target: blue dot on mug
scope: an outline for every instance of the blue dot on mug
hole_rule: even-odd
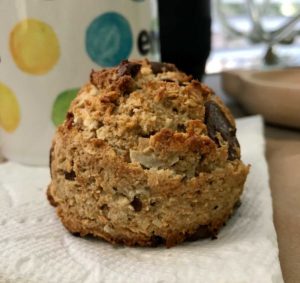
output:
[[[92,61],[101,66],[106,67],[110,67],[114,66],[118,64],[124,59],[128,58],[131,52],[133,45],[133,38],[132,31],[130,25],[128,21],[125,17],[118,13],[114,12],[107,12],[95,18],[87,28],[85,41],[86,47],[87,52]]]

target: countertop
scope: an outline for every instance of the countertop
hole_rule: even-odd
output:
[[[300,175],[299,171],[300,165],[300,132],[291,130],[267,126],[265,131],[267,141],[266,154],[269,166],[271,191],[273,199],[274,219],[275,227],[277,232],[279,248],[279,257],[284,279],[286,283],[295,283],[300,282]]]

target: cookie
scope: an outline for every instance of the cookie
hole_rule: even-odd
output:
[[[180,71],[172,64],[144,61],[130,61],[124,60],[118,67],[91,72],[89,84],[84,85],[72,103],[64,123],[56,130],[50,154],[51,181],[47,192],[50,203],[56,207],[57,213],[65,227],[71,232],[82,236],[91,235],[101,238],[109,242],[128,245],[151,246],[162,244],[171,247],[184,241],[210,236],[214,237],[232,214],[240,198],[249,169],[240,159],[240,149],[236,134],[235,121],[230,112],[210,88]]]

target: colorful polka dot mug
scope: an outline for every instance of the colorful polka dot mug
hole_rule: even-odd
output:
[[[23,163],[35,165],[46,165],[48,161],[48,153],[55,128],[63,121],[70,103],[75,96],[81,85],[88,81],[91,69],[99,69],[116,65],[124,58],[138,58],[146,56],[154,60],[159,60],[158,45],[157,9],[155,0],[56,0],[0,0],[0,9],[1,13],[0,24],[0,126],[0,144],[3,155],[9,159]]]

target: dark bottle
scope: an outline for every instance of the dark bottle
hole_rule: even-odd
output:
[[[166,0],[158,0],[159,8],[160,33],[161,55],[162,61],[176,64],[178,68],[187,73],[192,75],[197,78],[201,79],[205,69],[205,64],[209,54],[211,46],[211,25],[210,2],[209,0],[189,0],[185,1],[181,0],[174,0],[170,1]]]

